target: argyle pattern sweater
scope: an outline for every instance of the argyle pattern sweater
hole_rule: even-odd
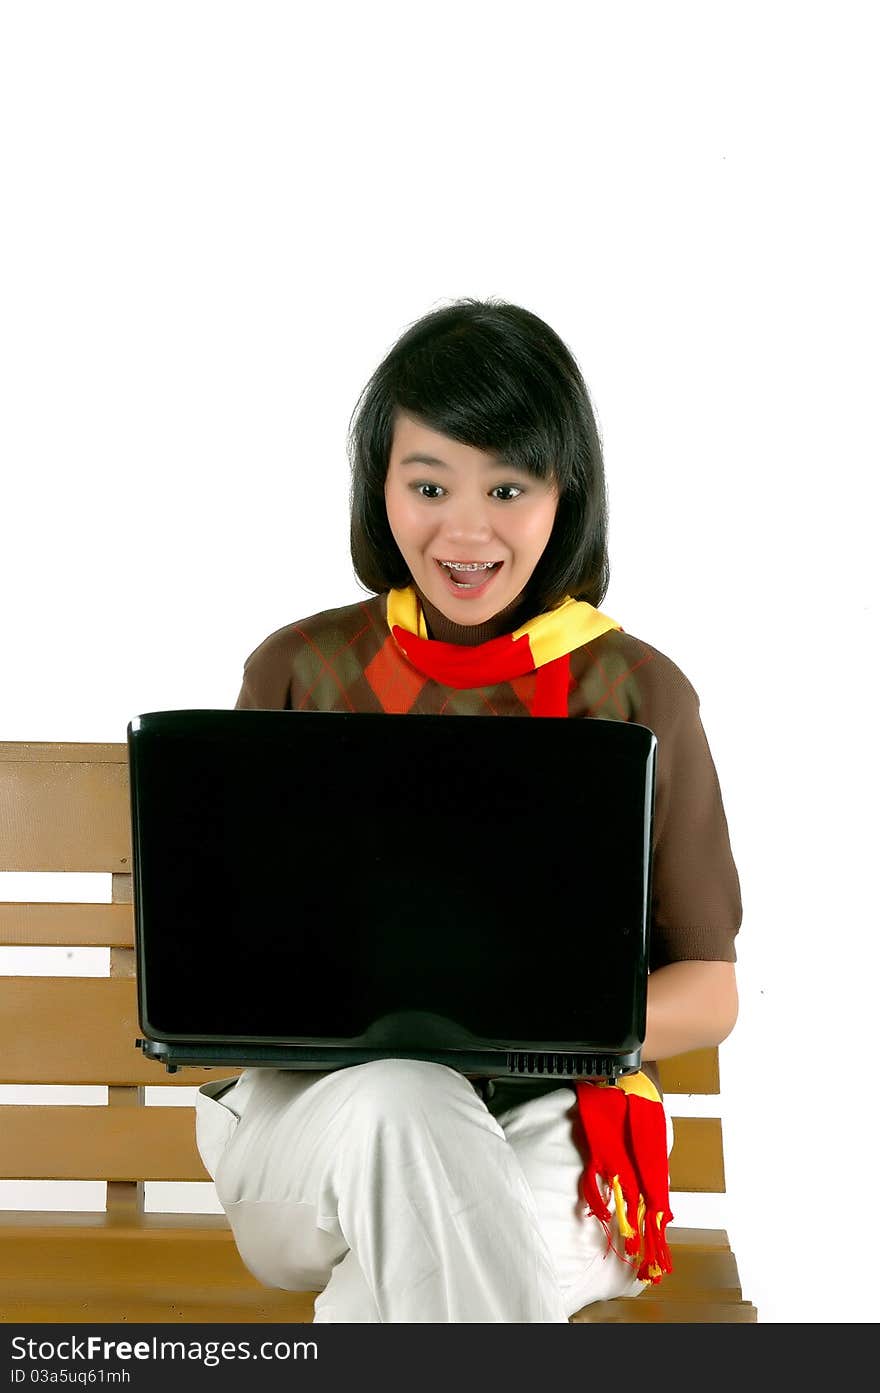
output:
[[[633,721],[651,728],[657,740],[649,969],[684,959],[736,961],[735,940],[742,918],[739,877],[731,852],[727,822],[716,771],[699,714],[699,697],[688,679],[667,656],[643,641],[614,626],[566,655],[567,716]],[[262,709],[529,717],[542,669],[483,687],[451,687],[423,675],[408,659],[388,624],[388,595],[382,594],[351,605],[321,612],[272,632],[247,658],[236,709]],[[643,1067],[657,1083],[656,1069],[646,1060]]]

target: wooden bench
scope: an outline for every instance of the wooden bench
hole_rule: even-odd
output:
[[[238,1256],[224,1215],[144,1213],[144,1181],[208,1180],[195,1145],[192,1107],[144,1105],[145,1085],[174,1089],[230,1074],[229,1070],[187,1069],[171,1075],[133,1046],[139,1030],[135,995],[128,766],[126,744],[0,743],[0,871],[101,872],[111,874],[112,903],[0,903],[0,945],[109,946],[110,977],[3,976],[0,980],[0,1083],[35,1085],[107,1085],[106,1106],[3,1103],[0,1115],[0,1179],[100,1180],[106,1182],[106,1212],[0,1211],[0,1322],[310,1322],[315,1294],[266,1289],[250,1276]],[[755,1308],[742,1297],[735,1259],[724,1231],[671,1227],[675,1273],[637,1298],[595,1304],[574,1315],[573,1321],[755,1322]],[[673,1191],[723,1192],[722,1124],[715,1118],[680,1118],[671,1162]],[[666,1062],[661,1069],[667,1093],[719,1094],[717,1050],[706,1050]]]

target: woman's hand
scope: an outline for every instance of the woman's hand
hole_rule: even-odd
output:
[[[720,961],[689,961],[674,962],[653,972],[648,976],[646,1036],[642,1049],[642,1060],[656,1061],[693,1050],[718,1044],[730,1034],[737,1020],[738,1000],[734,963]]]

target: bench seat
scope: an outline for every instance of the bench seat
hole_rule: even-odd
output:
[[[11,1212],[0,1218],[0,1320],[4,1322],[113,1323],[234,1322],[259,1323],[311,1323],[315,1292],[295,1293],[266,1288],[252,1277],[240,1260],[224,1215],[145,1214],[124,1220],[105,1213]],[[595,1304],[572,1316],[573,1322],[755,1321],[755,1309],[742,1299],[735,1259],[723,1231],[669,1228],[675,1272],[638,1297]]]

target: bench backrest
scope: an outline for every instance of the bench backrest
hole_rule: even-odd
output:
[[[0,945],[104,946],[110,949],[109,977],[0,976],[0,1084],[108,1085],[107,1106],[4,1105],[0,1118],[0,1179],[106,1180],[108,1210],[127,1212],[143,1209],[143,1182],[208,1180],[195,1145],[192,1108],[144,1105],[144,1086],[189,1087],[236,1071],[192,1068],[170,1075],[134,1047],[138,1026],[135,981],[127,744],[0,743],[0,871],[110,873],[111,903],[0,903]],[[671,1160],[672,1191],[722,1192],[725,1187],[720,1118],[676,1118],[676,1141]],[[698,1051],[661,1063],[661,1078],[666,1094],[719,1094],[717,1049]]]

